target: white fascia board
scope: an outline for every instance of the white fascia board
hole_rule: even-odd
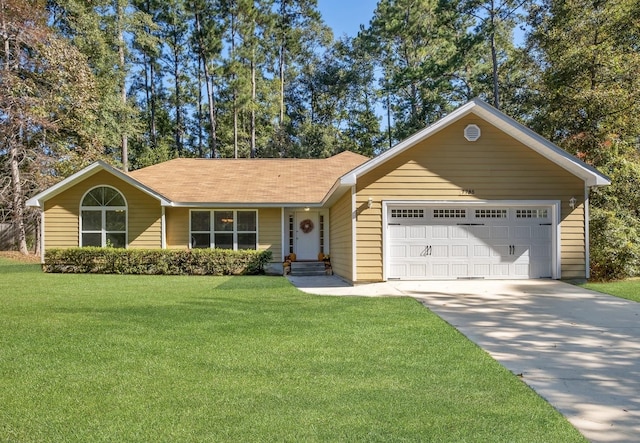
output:
[[[515,120],[479,99],[475,99],[467,103],[433,124],[404,140],[387,151],[363,164],[341,178],[341,184],[355,184],[357,178],[370,171],[425,139],[471,113],[492,124],[507,134],[574,175],[584,180],[587,186],[605,186],[611,183],[610,179],[589,165],[581,161]]]
[[[548,159],[569,172],[584,180],[587,186],[606,186],[611,184],[610,179],[591,166],[583,162],[556,145],[510,117],[487,104],[477,99],[476,107],[472,112],[522,143],[544,157]]]
[[[341,178],[344,184],[355,184],[358,176],[359,177],[403,152],[407,149],[413,146],[468,114],[476,105],[475,101],[471,101],[429,126],[409,137],[386,151],[363,164]]]
[[[162,206],[168,206],[172,203],[161,195],[124,173],[116,169],[102,161],[97,161],[63,180],[26,201],[27,206],[43,208],[44,202],[70,188],[85,179],[101,171],[106,171],[148,195],[159,200]]]

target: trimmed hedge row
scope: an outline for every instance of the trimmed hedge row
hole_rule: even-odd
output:
[[[85,273],[163,275],[253,275],[263,273],[272,256],[271,251],[212,249],[174,250],[151,250],[89,247],[81,248],[59,249],[46,250],[43,271],[51,273]]]

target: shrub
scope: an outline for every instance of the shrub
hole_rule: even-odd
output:
[[[640,245],[638,241],[639,227],[636,217],[621,217],[620,212],[616,212],[593,208],[590,220],[591,277],[596,280],[615,280],[637,275],[640,271]]]
[[[43,268],[44,272],[60,273],[140,274],[153,275],[251,275],[263,273],[265,265],[271,260],[272,251],[261,251],[247,250],[237,251],[221,249],[167,250],[155,250],[86,247],[84,248],[56,249],[46,250]]]

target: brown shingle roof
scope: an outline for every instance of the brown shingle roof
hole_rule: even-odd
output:
[[[367,161],[367,157],[352,152],[346,151],[326,159],[202,159],[180,158],[130,172],[131,177],[152,189],[175,203],[201,203],[224,204],[228,203],[249,204],[312,204],[321,202],[335,183],[338,178]]]

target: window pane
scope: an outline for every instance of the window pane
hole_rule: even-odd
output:
[[[215,234],[215,246],[216,248],[227,249],[233,249],[233,234],[231,233],[227,233],[223,234]]]
[[[99,187],[90,191],[85,197],[82,202],[82,206],[125,206],[126,204],[124,198],[120,192],[112,188],[106,187]]]
[[[192,248],[210,248],[210,234],[206,233],[195,233],[191,235]]]
[[[237,211],[237,227],[238,231],[256,231],[256,211]]]
[[[84,247],[93,246],[100,247],[102,246],[101,241],[101,234],[99,233],[83,233],[82,236],[82,246]]]
[[[106,231],[126,231],[126,215],[125,217],[126,212],[123,210],[119,211],[106,211]]]
[[[117,248],[123,248],[126,246],[125,243],[125,239],[126,235],[123,233],[107,233],[106,236],[107,244],[104,246],[107,246]]]
[[[210,211],[191,211],[191,231],[210,231]]]
[[[238,249],[249,249],[256,250],[256,234],[252,233],[239,233],[238,236]]]
[[[84,206],[101,206],[101,197],[100,188],[96,188],[89,192],[85,197],[82,202],[83,207]]]
[[[102,211],[82,211],[82,231],[100,231],[102,228]]]
[[[214,211],[214,217],[215,221],[214,228],[215,231],[233,231],[233,211]]]
[[[123,197],[119,192],[112,188],[107,187],[103,187],[103,204],[106,206],[125,206],[125,202]]]

